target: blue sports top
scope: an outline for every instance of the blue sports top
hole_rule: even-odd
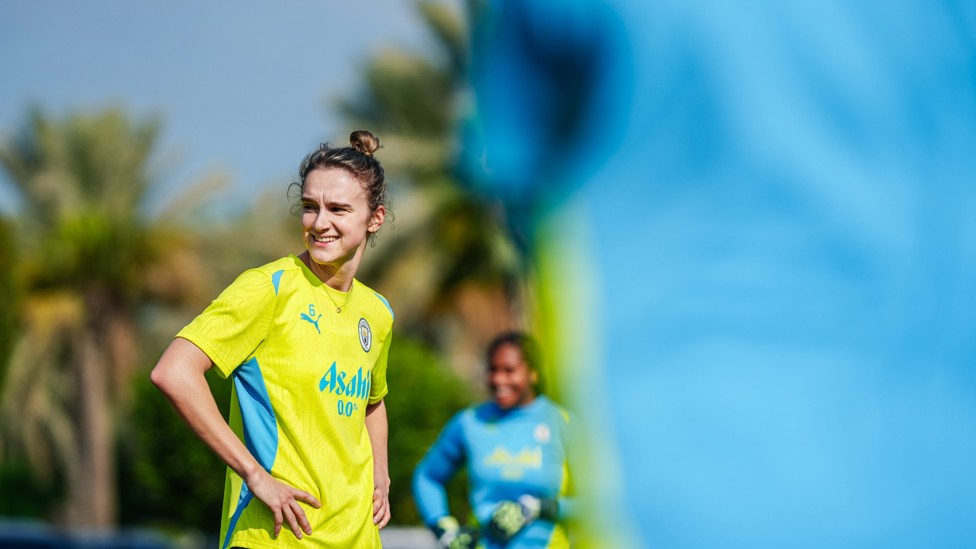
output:
[[[567,412],[542,395],[526,406],[505,411],[492,401],[461,411],[450,420],[418,466],[414,476],[414,492],[420,514],[427,525],[434,525],[438,519],[449,514],[444,486],[463,465],[468,467],[471,506],[479,524],[486,525],[496,505],[505,500],[516,500],[526,494],[541,498],[558,498],[560,520],[572,514],[572,502],[566,498],[569,486],[567,445],[569,418]],[[537,519],[525,527],[509,544],[513,547],[570,547],[564,525],[541,519]],[[484,547],[497,547],[488,542]]]

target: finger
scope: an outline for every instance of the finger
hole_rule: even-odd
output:
[[[377,518],[382,508],[383,504],[383,498],[379,491],[380,490],[374,490],[373,497],[373,514],[374,524],[377,523]]]
[[[297,499],[303,501],[309,504],[313,507],[317,509],[321,507],[320,501],[311,494],[305,491],[295,489],[293,496]]]
[[[389,508],[388,501],[384,498],[377,501],[374,500],[374,512],[373,519],[375,524],[379,525],[383,520],[386,516],[388,521],[389,512]]]
[[[391,512],[388,504],[384,506],[383,513],[381,519],[377,525],[381,529],[386,526],[389,522],[391,518]]]
[[[390,521],[392,517],[392,511],[388,500],[385,505],[384,518],[380,527],[380,528],[385,527]]]
[[[293,511],[292,510],[290,505],[286,505],[283,510],[286,519],[289,527],[297,539],[302,539],[302,533],[297,520]]]
[[[295,501],[291,504],[293,513],[297,520],[301,528],[306,534],[311,535],[312,531],[310,523],[307,518],[303,510],[299,504]]]
[[[282,525],[282,514],[280,510],[276,508],[273,509],[274,515],[274,537],[277,538],[280,532]]]

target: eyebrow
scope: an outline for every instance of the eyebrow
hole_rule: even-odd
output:
[[[352,208],[352,205],[348,203],[335,201],[325,201],[324,204],[327,207],[335,207]],[[320,203],[313,197],[306,195],[301,196],[301,201],[316,204]]]

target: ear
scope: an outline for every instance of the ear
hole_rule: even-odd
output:
[[[375,233],[380,229],[384,222],[386,213],[385,206],[381,204],[373,211],[367,226],[367,233]]]

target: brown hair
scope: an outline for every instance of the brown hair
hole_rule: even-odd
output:
[[[299,168],[299,180],[291,184],[290,188],[297,188],[299,196],[303,190],[307,175],[313,170],[321,168],[337,168],[345,170],[357,178],[363,185],[366,192],[368,206],[373,213],[381,204],[389,210],[389,201],[384,171],[380,163],[372,154],[381,147],[379,139],[367,130],[357,130],[350,134],[350,146],[342,147],[334,147],[326,143],[320,144],[318,148],[304,157]]]
[[[534,338],[523,332],[517,331],[507,331],[496,336],[488,345],[485,356],[488,365],[490,365],[495,354],[502,346],[512,345],[518,348],[529,370],[537,374],[537,381],[534,388],[537,393],[544,394],[546,387],[543,369],[543,360],[541,348]]]

